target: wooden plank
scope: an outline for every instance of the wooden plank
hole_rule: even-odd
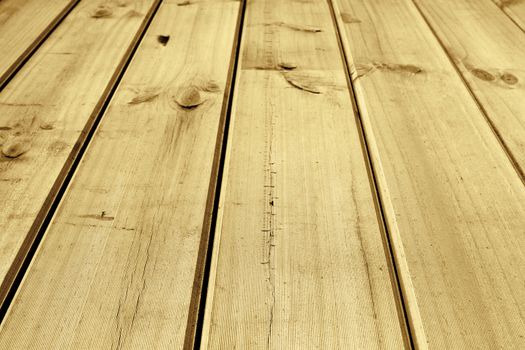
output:
[[[52,0],[48,1],[36,0],[4,0],[0,2],[0,88],[10,76],[41,42],[56,25],[65,15],[79,0]]]
[[[241,47],[242,59],[237,77],[225,168],[206,308],[202,348],[220,349],[397,348],[409,347],[403,337],[405,327],[396,307],[396,293],[392,285],[382,238],[382,228],[374,200],[333,23],[327,3],[322,0],[294,2],[275,0],[255,0],[248,2]]]
[[[51,349],[172,349],[183,348],[201,237],[209,228],[209,217],[213,202],[208,200],[210,181],[215,182],[217,141],[222,135],[225,91],[239,11],[239,1],[202,1],[179,7],[176,1],[164,1],[154,18],[79,166],[0,329],[0,349],[46,348]]]
[[[94,0],[80,3],[45,42],[0,94],[0,136],[2,145],[0,153],[0,197],[3,203],[0,215],[0,303],[2,303],[51,205],[98,114],[142,30],[156,5],[157,0],[136,0],[125,3]],[[21,151],[27,152],[14,158]]]
[[[513,24],[504,13],[498,10],[490,0],[452,2],[444,0],[415,0],[418,6],[443,44],[450,58],[458,68],[468,86],[472,91],[489,121],[524,181],[525,181],[525,82],[525,33]]]
[[[525,291],[522,278],[525,274],[525,234],[525,189],[521,180],[475,102],[438,42],[411,1],[387,0],[336,0],[335,4],[338,22],[353,78],[356,96],[362,119],[403,290],[414,342],[420,349],[481,348],[523,348],[525,340],[523,317],[525,310]]]
[[[525,31],[525,2],[522,0],[493,0],[494,3],[500,7],[503,12],[508,15],[515,24],[523,30]]]

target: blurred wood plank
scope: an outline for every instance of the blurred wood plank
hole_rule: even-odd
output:
[[[217,170],[217,160],[223,129],[227,85],[240,6],[238,1],[203,1],[179,7],[176,1],[163,1],[117,90],[48,229],[0,330],[0,349],[27,349],[36,347],[50,349],[183,349],[189,313],[197,312],[191,299],[201,235],[207,239]],[[190,349],[191,335],[184,346]]]
[[[2,303],[56,196],[92,125],[114,84],[153,10],[158,0],[135,0],[125,3],[102,0],[82,1],[68,16],[10,82],[0,94],[0,161],[0,197],[3,201],[0,216],[0,299]]]
[[[475,348],[523,348],[525,344],[523,317],[525,313],[525,291],[523,287],[525,234],[525,188],[519,176],[472,96],[412,1],[384,0],[335,0],[337,18],[351,71],[362,119],[403,290],[414,342],[420,349]],[[448,3],[448,11],[455,6]]]
[[[46,36],[64,16],[79,0],[4,0],[0,2],[0,88],[5,82],[24,60]]]
[[[278,0],[248,1],[241,48],[242,59],[237,76],[222,189],[206,308],[202,348],[215,349],[326,349],[371,348],[398,349],[406,347],[403,321],[396,307],[397,300],[390,274],[390,261],[385,254],[381,222],[376,208],[335,30],[328,5],[324,0],[288,2]]]
[[[525,33],[513,23],[509,19],[503,12],[497,10],[491,0],[469,1],[425,0],[414,0],[445,47],[450,58],[458,68],[480,105],[511,158],[521,176],[525,180]]]
[[[522,30],[525,31],[525,1],[521,0],[492,0],[495,4],[499,6],[503,12],[508,15],[513,22]],[[485,16],[491,16],[494,12],[489,13],[485,14]]]

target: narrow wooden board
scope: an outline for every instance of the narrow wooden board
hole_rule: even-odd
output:
[[[505,12],[517,26],[521,28],[521,30],[525,31],[525,1],[521,0],[492,0],[501,10]],[[485,13],[485,16],[490,16],[493,12],[490,15]]]
[[[496,8],[490,0],[471,1],[415,0],[415,2],[443,44],[450,58],[458,68],[479,103],[489,122],[500,139],[521,177],[525,182],[525,33],[511,22],[507,16]]]
[[[227,152],[206,308],[202,348],[217,349],[311,349],[379,348],[398,349],[408,346],[403,337],[405,327],[396,307],[396,299],[382,237],[382,228],[373,196],[333,22],[327,2],[322,0],[308,1],[254,0],[247,3],[241,48],[242,59],[236,82]]]
[[[154,18],[76,172],[2,325],[0,332],[0,349],[26,349],[36,347],[50,349],[174,349],[183,348],[201,237],[209,228],[208,220],[213,203],[208,201],[209,188],[216,171],[215,154],[220,148],[215,144],[222,134],[225,91],[239,11],[239,1],[202,1],[179,7],[176,1],[164,1]],[[194,94],[184,98],[179,95],[193,88]],[[191,108],[180,107],[194,103],[201,103]]]
[[[360,110],[396,262],[403,288],[412,334],[416,347],[423,349],[523,348],[525,344],[523,317],[525,313],[525,291],[523,287],[525,234],[525,187],[479,108],[438,42],[412,2],[395,0],[335,0],[336,12]]]
[[[28,56],[33,51],[64,16],[79,0],[4,0],[0,2],[0,89],[11,75]]]
[[[131,52],[134,45],[156,5],[157,0],[136,0],[125,3],[117,1],[94,0],[81,2],[51,35],[0,94],[0,132],[3,145],[0,152],[0,196],[2,203],[0,214],[0,303],[2,303],[51,205],[98,114]],[[16,158],[8,158],[4,154],[7,142],[17,136],[23,147],[31,146],[28,151]]]

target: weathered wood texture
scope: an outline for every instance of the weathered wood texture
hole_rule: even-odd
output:
[[[415,0],[416,3],[443,44],[451,59],[458,68],[469,87],[480,104],[482,109],[504,146],[521,177],[525,182],[525,33],[513,23],[509,19],[503,12],[497,10],[490,0],[471,1],[423,0]]]
[[[355,90],[396,260],[416,346],[423,349],[472,348],[488,349],[524,347],[525,289],[522,284],[525,273],[525,230],[525,187],[483,115],[446,55],[411,1],[387,0],[335,0],[336,12],[352,74]]]
[[[114,96],[48,229],[0,330],[0,349],[174,349],[183,347],[198,251],[206,215],[210,179],[214,173],[213,164],[218,133],[222,133],[221,126],[224,92],[229,70],[240,2],[232,1],[204,1],[180,7],[175,1],[164,1],[157,13]]]
[[[505,12],[515,24],[525,31],[525,1],[521,0],[492,0],[501,10]],[[493,12],[489,14],[485,14],[485,16],[489,16],[493,14]]]
[[[324,0],[287,2],[278,0],[248,1],[241,48],[242,59],[237,76],[211,272],[204,327],[202,348],[219,349],[271,349],[404,348],[404,326],[396,308],[396,299],[382,240],[382,227],[378,218],[333,22],[328,5]]]
[[[0,88],[5,82],[34,49],[46,36],[50,31],[79,0],[4,0],[0,2]]]
[[[0,153],[0,196],[2,203],[0,214],[0,302],[2,302],[46,215],[86,136],[130,53],[132,47],[155,5],[156,0],[136,0],[125,3],[117,1],[96,0],[80,2],[0,94]]]

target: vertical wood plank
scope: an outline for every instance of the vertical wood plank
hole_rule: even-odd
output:
[[[459,2],[414,0],[441,41],[451,60],[457,67],[466,83],[479,103],[481,108],[523,180],[525,181],[525,33],[513,24],[504,13],[498,10],[490,0]]]
[[[2,203],[0,220],[0,303],[4,301],[14,279],[46,217],[48,212],[92,126],[151,14],[158,4],[158,0],[134,0],[124,3],[117,1],[96,0],[81,2],[68,16],[10,82],[0,94],[0,181],[0,196]]]
[[[177,1],[169,0],[162,3],[121,82],[41,243],[34,259],[0,329],[0,349],[22,349],[38,347],[49,349],[180,349],[184,347],[189,313],[193,286],[201,237],[209,228],[210,206],[208,192],[216,172],[214,158],[218,150],[216,141],[223,128],[224,98],[239,12],[239,1],[201,1],[182,6]]]
[[[522,277],[525,273],[525,234],[525,189],[520,178],[473,98],[432,32],[411,1],[385,0],[335,0],[334,3],[368,144],[405,297],[412,333],[416,346],[421,349],[474,348],[523,348],[525,340],[523,321],[525,294]]]
[[[403,348],[406,344],[403,338],[404,327],[398,311],[382,239],[382,229],[374,203],[365,161],[329,7],[324,0],[293,2],[255,0],[248,2],[241,47],[242,60],[238,72],[231,121],[206,308],[202,348],[219,349]]]

